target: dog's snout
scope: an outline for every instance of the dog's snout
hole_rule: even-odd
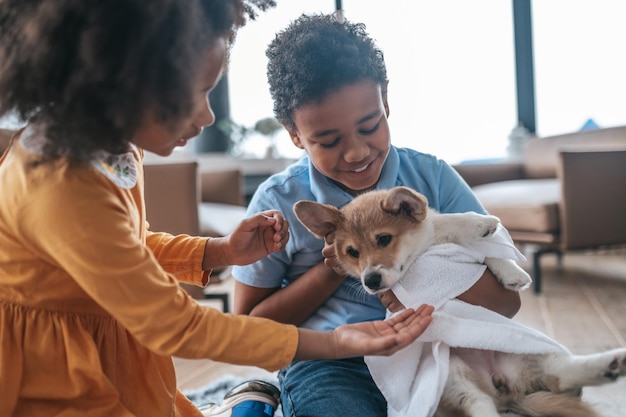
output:
[[[370,273],[365,276],[364,283],[366,287],[372,290],[376,290],[380,289],[382,278],[381,274],[377,272],[373,272],[371,273]]]

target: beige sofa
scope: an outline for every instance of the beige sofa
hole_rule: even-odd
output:
[[[584,131],[550,137],[532,138],[525,145],[523,160],[490,164],[463,164],[454,166],[472,188],[481,202],[490,213],[499,217],[515,241],[532,254],[534,287],[536,294],[541,291],[540,255],[549,252],[557,253],[559,257],[566,251],[596,248],[626,243],[626,126]]]
[[[152,230],[163,231],[175,234],[218,237],[230,234],[245,216],[246,210],[243,204],[242,175],[239,170],[229,169],[200,172],[198,162],[192,159],[183,161],[151,162],[144,163],[145,191],[147,218]]]
[[[216,237],[230,234],[246,214],[246,209],[243,205],[242,178],[241,172],[233,169],[199,172],[199,163],[191,159],[183,161],[149,162],[144,163],[146,213],[151,230],[163,231],[175,234],[187,234],[197,236],[209,236]],[[204,289],[193,285],[180,284],[195,299],[221,299],[223,312],[228,312],[230,308],[229,293],[220,288],[212,290],[213,285]],[[211,277],[210,284],[219,284],[221,270],[214,270]]]

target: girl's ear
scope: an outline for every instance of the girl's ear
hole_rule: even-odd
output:
[[[301,149],[305,149],[304,148],[300,139],[298,132],[287,129],[293,144],[297,147]]]

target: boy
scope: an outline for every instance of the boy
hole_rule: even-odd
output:
[[[431,155],[391,146],[388,121],[387,78],[383,55],[366,32],[363,24],[353,24],[327,15],[302,16],[277,35],[268,48],[268,76],[276,118],[286,127],[295,146],[306,151],[307,156],[269,179],[258,188],[248,208],[251,212],[273,209],[281,211],[290,223],[290,240],[284,252],[274,253],[251,265],[235,268],[233,272],[236,279],[235,313],[266,317],[312,329],[327,330],[343,324],[384,318],[386,306],[395,312],[401,308],[389,291],[379,299],[360,290],[360,281],[344,276],[338,268],[333,268],[332,236],[327,236],[328,245],[312,236],[296,219],[292,209],[295,202],[305,199],[341,207],[358,194],[374,189],[386,189],[398,185],[405,185],[425,194],[432,207],[442,212],[486,212],[467,185],[449,165]],[[374,383],[362,358],[344,360],[293,362],[280,372],[283,414],[326,417],[332,415],[384,416],[387,412],[386,401]],[[502,288],[488,271],[475,286],[460,298],[509,316],[514,315],[520,307],[519,295]]]

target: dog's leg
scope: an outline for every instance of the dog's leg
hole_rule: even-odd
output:
[[[432,210],[428,216],[432,218],[435,229],[435,244],[444,243],[452,243],[463,244],[488,237],[495,233],[500,221],[497,217],[489,215],[484,215],[473,212],[459,213],[439,213]]]
[[[488,237],[495,233],[500,222],[497,217],[489,215],[482,215],[474,212],[458,213],[444,213],[433,212],[428,216],[432,216],[435,232],[435,244],[440,243],[452,243],[463,244]],[[491,271],[505,288],[516,291],[522,290],[528,287],[532,282],[531,276],[512,260],[492,258],[486,258],[485,262]]]
[[[529,394],[518,401],[511,407],[513,412],[525,416],[543,416],[576,417],[600,417],[589,405],[582,401],[578,397],[565,393],[555,393],[547,391],[537,391]]]
[[[487,384],[481,384],[481,377],[460,358],[455,355],[450,355],[450,370],[439,406],[437,413],[438,416],[455,417],[463,416],[478,417],[500,417],[495,404],[494,399],[495,392],[489,393],[487,391],[495,389],[490,382]]]
[[[502,285],[509,290],[520,291],[527,288],[532,282],[531,276],[514,261],[509,259],[489,258],[485,258],[485,263],[489,269],[497,278]]]
[[[622,348],[589,355],[575,355],[549,354],[545,356],[544,363],[546,374],[555,376],[558,381],[558,389],[562,391],[570,390],[586,386],[600,385],[614,381],[621,376],[626,375],[626,348]]]

